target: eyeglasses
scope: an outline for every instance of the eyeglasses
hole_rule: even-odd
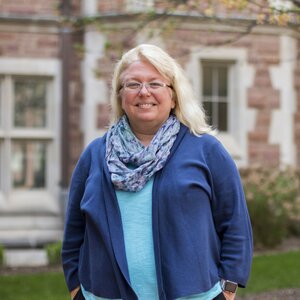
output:
[[[124,87],[125,90],[132,93],[136,93],[140,92],[143,87],[145,86],[148,91],[151,92],[157,92],[163,88],[166,87],[172,88],[172,86],[162,82],[156,81],[140,83],[142,82],[130,81],[125,83],[124,84],[121,88]]]

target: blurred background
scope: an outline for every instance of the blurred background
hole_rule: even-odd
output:
[[[282,244],[288,237],[297,245],[300,234],[299,198],[300,182],[300,33],[299,29],[300,13],[300,1],[246,1],[242,0],[198,1],[172,0],[168,1],[150,0],[64,0],[0,0],[0,243],[2,250],[2,263],[7,266],[46,265],[50,262],[44,247],[59,242],[62,237],[64,216],[71,174],[82,150],[95,138],[105,133],[110,117],[110,83],[114,65],[124,52],[141,43],[150,43],[160,46],[179,61],[191,82],[197,98],[207,112],[210,124],[218,130],[218,137],[233,157],[241,172],[253,225],[256,249],[272,248]]]

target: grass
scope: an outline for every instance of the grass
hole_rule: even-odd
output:
[[[278,254],[274,254],[264,255],[254,257],[251,275],[246,289],[239,289],[238,295],[241,295],[257,293],[269,291],[278,289],[291,288],[300,288],[300,251],[294,251],[292,252],[287,252]]]
[[[238,295],[250,294],[285,288],[300,288],[300,251],[289,252],[277,254],[256,256],[254,258],[252,270],[249,282],[246,289],[239,289]],[[48,273],[10,275],[4,275],[0,276],[0,291],[1,299],[10,300],[60,300],[70,300],[62,272],[50,272]]]
[[[0,276],[0,298],[7,300],[42,300],[70,300],[70,298],[66,287],[64,278],[62,272],[50,272],[48,273],[43,273],[16,275],[8,275]]]

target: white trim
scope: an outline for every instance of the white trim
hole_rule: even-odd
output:
[[[98,11],[97,6],[98,1],[96,0],[82,0],[81,3],[81,10],[84,15],[95,15],[97,12]]]
[[[8,213],[16,212],[29,213],[34,213],[35,215],[43,213],[46,214],[57,214],[59,211],[59,204],[57,200],[51,195],[47,189],[44,189],[31,191],[25,190],[17,190],[10,193],[7,199],[4,203],[0,201],[0,211]]]
[[[154,4],[154,0],[126,0],[125,2],[126,6],[126,10],[129,12],[142,12],[148,9],[149,9],[153,8]]]
[[[294,114],[296,110],[296,93],[294,83],[294,72],[297,67],[297,40],[288,36],[280,36],[280,65],[270,67],[270,73],[272,85],[280,92],[280,107],[272,112],[271,127],[270,129],[269,142],[273,144],[280,144],[280,162],[281,166],[288,166],[286,165],[294,166],[296,163],[296,147],[294,137]]]
[[[88,145],[92,140],[101,135],[103,135],[103,130],[97,128],[97,105],[101,103],[105,103],[109,102],[109,94],[108,94],[106,81],[96,77],[95,72],[96,68],[99,68],[99,60],[105,55],[104,51],[105,43],[105,37],[96,30],[86,31],[84,36],[85,54],[84,60],[82,66],[82,76],[84,83],[84,97],[82,113],[82,130],[84,133],[84,146]]]
[[[10,138],[30,139],[54,139],[56,136],[53,130],[45,129],[46,130],[40,129],[14,129],[9,132],[5,131],[4,130],[1,136],[1,137],[5,138],[12,137]]]
[[[187,72],[194,87],[197,99],[202,100],[201,79],[202,77],[200,65],[201,60],[221,60],[234,61],[229,74],[232,84],[229,88],[229,97],[232,97],[230,105],[237,109],[234,118],[231,118],[230,123],[230,132],[225,134],[223,133],[218,134],[218,137],[233,157],[239,166],[244,166],[248,164],[248,146],[247,133],[253,128],[255,115],[247,109],[247,89],[253,84],[255,70],[253,66],[250,66],[247,62],[247,49],[237,48],[218,47],[214,48],[210,47],[204,48],[199,47],[191,49],[192,54],[189,62],[187,65]],[[245,122],[250,118],[251,122]]]
[[[60,76],[60,68],[61,64],[59,59],[43,59],[21,58],[8,58],[0,57],[0,74],[9,75],[30,75],[35,76],[33,75],[40,76]]]

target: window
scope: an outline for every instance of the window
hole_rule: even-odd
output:
[[[59,59],[51,58],[32,58],[0,57],[0,207],[4,218],[0,224],[0,239],[4,244],[15,245],[34,245],[55,240],[61,236],[61,213],[59,181],[60,177],[60,135],[61,125],[60,121],[61,95],[61,63]]]
[[[210,125],[215,128],[222,132],[228,132],[229,128],[230,112],[229,89],[228,87],[229,83],[229,70],[230,62],[202,61],[202,93],[203,91],[202,100],[203,106],[206,112]]]
[[[248,53],[247,49],[228,47],[206,47],[205,49],[197,46],[192,49],[190,59],[186,65],[186,70],[190,77],[190,80],[194,88],[196,96],[205,108],[206,112],[209,116],[209,122],[217,129],[217,136],[235,160],[238,166],[244,166],[248,164],[248,147],[247,138],[248,132],[254,126],[255,118],[255,113],[247,108],[247,89],[253,85],[255,71],[254,67],[248,64]]]
[[[52,108],[51,98],[52,88],[52,78],[44,77],[15,76],[7,75],[1,79],[0,120],[0,154],[2,174],[5,170],[6,183],[0,181],[0,187],[5,185],[7,191],[22,190],[40,190],[49,188],[48,176],[49,160],[49,147],[51,147],[54,138],[51,114]]]

